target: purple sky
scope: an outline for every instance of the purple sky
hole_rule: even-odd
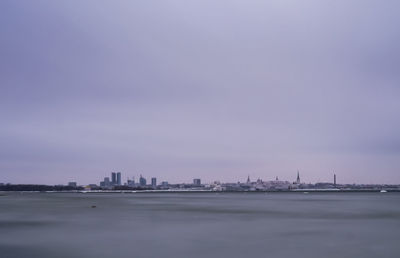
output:
[[[0,182],[58,184],[73,181],[80,183],[97,183],[112,171],[121,171],[124,179],[141,174],[172,182],[189,182],[196,176],[207,182],[215,180],[236,182],[245,180],[250,173],[251,178],[294,180],[298,168],[304,182],[332,181],[334,170],[340,183],[400,183],[400,1],[352,1],[281,1],[232,0],[130,1],[59,1],[1,0],[0,6]]]

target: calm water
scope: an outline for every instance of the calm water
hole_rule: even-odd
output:
[[[106,194],[8,193],[0,198],[0,258],[17,257],[164,257],[179,258],[204,257],[341,257],[400,257],[400,193],[226,193]]]

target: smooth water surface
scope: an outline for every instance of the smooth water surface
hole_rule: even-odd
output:
[[[139,257],[169,257],[173,258],[224,257],[356,257],[400,257],[400,193],[195,193],[140,193],[124,194],[42,193],[5,193],[0,198],[0,258],[21,257]]]

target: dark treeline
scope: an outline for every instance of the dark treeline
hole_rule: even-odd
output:
[[[59,185],[46,185],[24,184],[3,184],[5,185],[0,185],[0,191],[72,191],[76,190],[80,191],[85,189],[82,187],[65,186]],[[143,186],[143,187],[115,186],[110,189],[106,189],[109,190],[151,190],[154,188]],[[99,187],[91,190],[103,190]]]
[[[78,190],[82,190],[85,188],[81,187],[64,186],[56,185],[55,186],[49,185],[44,185],[24,184],[7,184],[3,185],[0,185],[0,191],[67,191]]]

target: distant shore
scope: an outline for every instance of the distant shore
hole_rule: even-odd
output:
[[[400,189],[383,189],[385,190],[377,189],[294,189],[292,190],[274,190],[252,191],[230,191],[198,190],[86,190],[75,190],[47,191],[16,191],[12,190],[8,191],[0,191],[0,196],[4,196],[6,192],[7,193],[69,193],[92,194],[102,194],[113,193],[117,194],[150,193],[247,193],[253,194],[262,193],[381,193],[400,192]]]

